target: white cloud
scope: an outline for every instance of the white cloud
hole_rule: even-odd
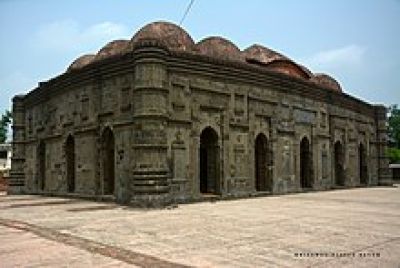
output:
[[[352,44],[347,46],[330,50],[324,51],[319,52],[306,59],[302,60],[306,65],[314,69],[319,70],[332,70],[338,68],[345,68],[345,69],[358,67],[363,63],[366,52],[366,48],[364,47]]]
[[[92,25],[86,28],[82,28],[75,20],[63,20],[50,23],[41,27],[34,36],[33,45],[40,49],[49,49],[57,51],[73,51],[85,49],[97,49],[106,43],[114,39],[129,38],[129,33],[126,26],[119,24],[107,21]]]

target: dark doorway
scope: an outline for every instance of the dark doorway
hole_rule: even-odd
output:
[[[75,144],[74,139],[71,135],[67,138],[65,146],[66,163],[67,175],[67,188],[68,192],[72,192],[71,193],[75,191]]]
[[[43,191],[44,191],[46,182],[46,147],[44,142],[40,140],[37,151],[38,169],[38,178],[37,182],[38,184],[38,188]]]
[[[271,187],[272,185],[268,168],[269,160],[268,140],[264,134],[260,134],[256,137],[255,144],[255,185],[256,191],[271,191]]]
[[[310,143],[307,137],[305,137],[301,140],[300,147],[300,183],[302,188],[312,188],[312,158],[311,154]]]
[[[219,160],[218,153],[219,155],[218,142],[218,135],[212,128],[208,127],[203,130],[200,136],[200,192],[203,193],[219,194],[220,190],[219,181]]]
[[[103,194],[108,195],[114,195],[115,185],[115,144],[114,137],[113,133],[110,128],[106,128],[103,133],[102,138],[102,153],[103,175]]]
[[[338,186],[344,186],[345,184],[344,171],[343,165],[344,167],[344,152],[342,144],[338,141],[337,141],[334,146],[334,154],[335,168],[335,184]]]
[[[369,184],[368,183],[368,168],[366,158],[366,152],[365,148],[363,144],[360,144],[359,147],[359,168],[360,184],[365,185]]]

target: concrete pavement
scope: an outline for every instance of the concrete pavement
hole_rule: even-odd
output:
[[[176,209],[141,210],[110,204],[73,199],[33,196],[0,196],[0,253],[1,267],[110,267],[118,266],[167,267],[191,266],[204,267],[400,267],[400,188],[378,187],[319,192],[236,200],[179,205]]]

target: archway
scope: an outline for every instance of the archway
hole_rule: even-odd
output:
[[[312,158],[311,154],[310,143],[307,137],[305,137],[301,140],[300,147],[300,183],[302,188],[312,188]]]
[[[67,178],[67,188],[68,192],[74,192],[75,190],[75,143],[74,139],[70,134],[67,139],[65,145],[66,164]]]
[[[103,194],[108,195],[113,195],[115,188],[115,142],[113,133],[110,128],[106,128],[102,135],[102,155],[103,177]]]
[[[216,132],[211,128],[207,126],[202,132],[200,136],[200,192],[203,193],[219,194],[220,190],[219,173],[219,159],[218,136]]]
[[[369,184],[368,183],[368,172],[367,174],[368,167],[366,161],[366,151],[364,145],[361,143],[360,142],[359,149],[359,168],[360,184],[365,185]]]
[[[268,140],[264,134],[260,134],[256,137],[255,144],[255,185],[256,191],[270,191],[272,185],[270,175],[267,168],[270,158],[269,160]]]
[[[342,144],[341,145],[340,141],[337,141],[334,146],[334,150],[335,172],[335,185],[342,186],[344,186],[345,182],[344,173],[344,167],[343,169],[344,161],[344,152]]]
[[[46,146],[44,142],[42,141],[40,141],[37,150],[37,156],[38,166],[37,164],[38,170],[38,181],[37,179],[38,189],[44,191],[46,182]]]

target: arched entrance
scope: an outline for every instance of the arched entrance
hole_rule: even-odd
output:
[[[46,182],[46,147],[44,142],[42,141],[40,141],[37,150],[37,156],[38,166],[37,164],[38,170],[38,177],[37,184],[39,190],[44,191]]]
[[[300,147],[300,182],[301,188],[312,188],[312,159],[311,152],[310,143],[307,137],[305,137],[301,140]]]
[[[269,158],[268,141],[265,135],[261,133],[256,137],[255,144],[255,185],[256,191],[271,191],[271,187],[272,185],[270,175],[267,168],[270,159]]]
[[[66,163],[67,179],[67,191],[70,192],[74,192],[75,190],[75,143],[74,138],[70,135],[69,135],[66,141],[65,146]]]
[[[103,177],[103,194],[108,195],[113,195],[115,188],[115,144],[114,137],[113,133],[110,128],[106,128],[102,135],[102,155]]]
[[[218,136],[216,132],[211,128],[207,126],[202,132],[200,136],[200,192],[203,193],[220,194],[219,167],[219,159]]]
[[[344,152],[342,144],[341,145],[340,141],[337,141],[334,146],[334,154],[335,168],[334,166],[335,174],[335,185],[340,186],[344,186],[345,182],[344,173],[344,167],[343,169],[344,163]]]
[[[368,168],[366,158],[366,151],[364,145],[361,143],[360,142],[359,149],[359,168],[360,184],[365,185],[369,184],[368,183],[368,172],[367,174]]]

